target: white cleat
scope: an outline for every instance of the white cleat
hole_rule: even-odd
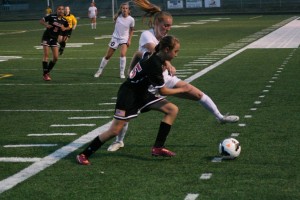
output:
[[[99,78],[102,72],[101,70],[98,70],[94,75],[95,78]]]
[[[107,151],[114,152],[118,150],[123,147],[124,147],[124,143],[121,141],[117,142],[114,142],[108,147]]]
[[[125,79],[125,75],[124,74],[120,74],[120,78],[123,79]]]
[[[239,121],[239,116],[233,115],[226,115],[228,114],[224,115],[222,119],[218,119],[218,120],[221,124],[230,123],[235,123]]]

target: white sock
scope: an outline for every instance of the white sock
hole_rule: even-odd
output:
[[[103,57],[99,66],[99,71],[100,69],[101,73],[107,64],[109,60],[106,60],[105,57]]]
[[[128,121],[127,124],[126,122],[122,130],[121,131],[117,137],[116,135],[116,142],[120,142],[123,141],[127,131],[128,127],[128,123],[129,125]]]
[[[91,23],[91,29],[94,29],[93,23]]]
[[[199,103],[215,116],[216,118],[221,119],[223,118],[223,116],[220,112],[215,104],[210,97],[203,93],[203,94],[202,98],[199,101]]]
[[[120,57],[120,74],[122,74],[123,75],[125,71],[126,63],[126,57]]]

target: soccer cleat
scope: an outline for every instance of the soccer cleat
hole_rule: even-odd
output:
[[[168,157],[172,157],[176,155],[177,154],[163,147],[152,147],[152,156],[161,156]]]
[[[120,77],[121,79],[125,79],[125,75],[122,73],[121,72]]]
[[[98,70],[94,75],[95,78],[101,77],[100,76],[102,72],[102,70]]]
[[[218,120],[221,124],[230,123],[234,123],[239,121],[239,116],[233,115],[226,115],[228,114],[224,115],[222,119],[218,119]]]
[[[87,158],[84,154],[79,154],[81,155],[77,155],[76,158],[77,162],[82,165],[90,165],[91,164]]]
[[[124,147],[124,145],[123,141],[115,142],[117,141],[113,142],[108,148],[107,151],[113,152],[118,150],[123,147]]]
[[[51,78],[49,73],[47,73],[43,75],[43,79],[46,81],[51,81]]]

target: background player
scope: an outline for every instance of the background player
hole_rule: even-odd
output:
[[[46,29],[43,34],[42,39],[43,53],[44,51],[42,64],[43,66],[43,79],[46,81],[51,81],[50,72],[52,70],[58,59],[58,46],[57,42],[60,31],[65,31],[70,29],[69,25],[67,21],[63,16],[64,16],[64,6],[58,6],[56,12],[56,14],[53,14],[43,17],[40,21],[41,24],[46,27]],[[51,48],[53,57],[52,59],[53,60],[48,63],[49,53],[50,48]]]
[[[120,78],[125,78],[126,56],[127,50],[131,43],[131,39],[133,34],[135,22],[134,18],[130,16],[130,12],[129,5],[128,3],[122,3],[118,12],[115,16],[114,19],[115,23],[115,27],[106,55],[102,59],[98,70],[94,75],[94,77],[98,78],[102,73],[109,60],[114,53],[117,48],[120,48]]]
[[[77,21],[76,17],[72,14],[70,12],[70,7],[68,6],[66,6],[64,10],[65,14],[64,13],[64,17],[68,22],[70,29],[65,31],[62,31],[61,34],[58,39],[60,46],[59,50],[59,54],[62,55],[66,45],[66,43],[71,36],[73,30],[75,30],[77,25]]]

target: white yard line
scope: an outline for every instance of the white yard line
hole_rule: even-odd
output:
[[[1,181],[0,182],[0,194],[12,188],[18,184],[35,175],[50,166],[54,164],[74,151],[81,147],[85,144],[89,142],[96,137],[100,133],[109,128],[111,122],[108,123],[82,136],[76,140],[69,144],[57,150],[53,153],[43,158],[17,173]]]

